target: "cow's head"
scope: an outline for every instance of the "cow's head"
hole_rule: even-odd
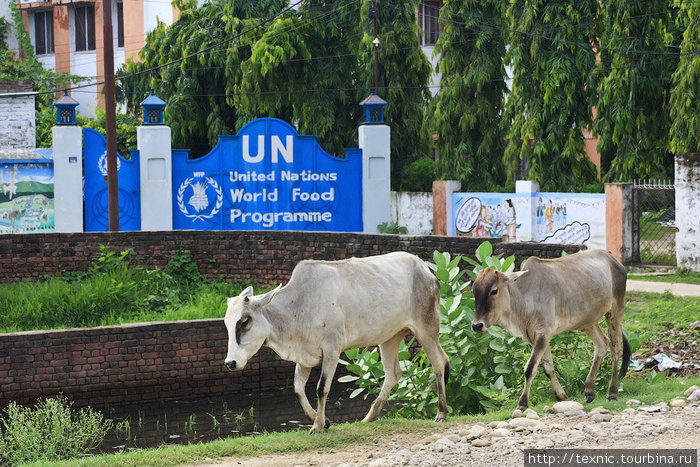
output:
[[[475,302],[475,316],[472,322],[472,329],[477,332],[485,332],[493,324],[498,323],[501,316],[510,310],[510,302],[509,285],[527,272],[527,270],[518,272],[506,273],[502,273],[491,268],[485,268],[479,272],[472,288]]]
[[[261,347],[271,332],[271,325],[262,312],[264,306],[270,302],[281,286],[263,295],[253,296],[253,287],[247,287],[239,296],[227,298],[227,310],[224,321],[228,331],[228,352],[224,363],[229,370],[239,370],[244,368],[248,361]]]

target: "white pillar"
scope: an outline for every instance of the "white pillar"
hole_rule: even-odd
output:
[[[363,202],[363,232],[378,233],[377,225],[391,221],[390,166],[390,126],[382,124],[366,124],[358,126],[359,146],[362,151],[363,162],[362,166],[363,176],[362,180]]]
[[[533,221],[533,213],[535,212],[538,202],[536,194],[540,191],[539,183],[535,181],[523,180],[516,180],[515,187],[516,194],[529,194],[529,201],[521,203],[515,203],[516,215],[517,222],[520,226],[517,236],[519,241],[539,241],[536,234]]]
[[[675,220],[677,229],[676,238],[676,247],[677,267],[686,268],[696,272],[700,272],[700,218],[698,214],[700,210],[700,153],[685,153],[675,155]]]
[[[137,147],[139,151],[140,179],[141,205],[141,231],[155,231],[172,230],[173,219],[172,186],[172,170],[171,131],[170,127],[159,125],[145,125],[137,128]]]
[[[59,125],[52,128],[54,167],[54,218],[55,232],[83,232],[84,228],[83,215],[83,184],[82,177],[83,173],[82,152],[82,128],[74,125]]]

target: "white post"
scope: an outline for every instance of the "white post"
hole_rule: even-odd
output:
[[[82,154],[82,128],[74,125],[57,125],[52,128],[54,168],[54,212],[55,232],[83,232],[84,228],[83,215],[83,186],[82,175],[83,171]]]
[[[536,195],[540,189],[538,182],[525,180],[516,180],[515,189],[516,194],[530,194],[529,202],[519,203],[515,203],[517,221],[520,225],[517,236],[519,241],[540,241],[537,237],[537,233],[533,224],[533,214],[537,208],[538,200]],[[526,207],[521,212],[521,206]]]
[[[145,125],[137,128],[137,147],[139,151],[141,205],[141,231],[156,231],[172,230],[173,221],[172,183],[171,128],[161,125]]]
[[[675,155],[675,220],[677,229],[676,238],[676,247],[677,267],[686,268],[696,272],[700,272],[700,217],[698,213],[700,209],[700,153],[685,153]]]
[[[358,131],[359,147],[362,151],[363,163],[362,167],[363,175],[362,181],[363,211],[363,231],[369,233],[378,233],[377,225],[391,220],[390,169],[390,126],[382,124],[365,124],[360,126]]]

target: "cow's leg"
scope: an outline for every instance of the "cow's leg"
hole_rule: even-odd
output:
[[[548,340],[543,336],[538,336],[534,341],[533,350],[524,370],[525,382],[522,394],[518,402],[518,408],[522,410],[528,409],[529,401],[529,393],[531,385],[536,373],[537,368],[546,348],[548,347]]]
[[[325,415],[325,409],[327,398],[329,393],[340,355],[340,352],[334,352],[324,351],[319,381],[317,387],[317,395],[318,399],[316,416],[312,427],[310,431],[311,434],[318,433],[322,431],[324,427],[329,427]]]
[[[438,396],[438,410],[435,419],[436,422],[441,422],[446,420],[447,412],[446,393],[445,388],[446,380],[449,375],[449,360],[439,342],[439,337],[437,332],[427,332],[416,329],[414,333],[422,347],[431,364],[435,376]]]
[[[385,378],[380,392],[362,422],[369,422],[375,419],[379,414],[384,404],[392,390],[401,377],[401,371],[398,359],[398,355],[400,344],[406,333],[402,331],[387,341],[379,345],[381,358],[385,373]]]
[[[551,382],[557,399],[558,401],[562,401],[567,399],[566,393],[561,386],[556,375],[553,359],[550,346],[548,344],[542,356],[541,362],[543,370]]]
[[[592,365],[585,381],[585,386],[584,393],[586,402],[589,403],[593,401],[595,397],[595,382],[597,374],[608,347],[608,340],[599,325],[596,323],[593,325],[583,330],[588,337],[592,340],[594,347],[594,353]]]
[[[307,397],[305,388],[312,368],[303,366],[297,363],[295,368],[294,385],[294,391],[298,398],[304,412],[310,419],[313,423],[316,417],[316,410],[313,409]]]
[[[620,357],[623,337],[620,319],[613,315],[614,311],[609,313],[607,318],[608,326],[608,333],[610,341],[610,348],[612,371],[608,392],[608,400],[617,400],[618,388],[618,362]]]

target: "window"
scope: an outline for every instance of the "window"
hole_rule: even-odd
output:
[[[53,21],[53,11],[42,11],[34,13],[35,53],[38,55],[49,54],[54,52]]]
[[[75,50],[78,51],[95,50],[95,5],[75,7]]]
[[[426,46],[435,44],[440,34],[439,13],[441,2],[437,1],[421,1],[418,11],[418,25],[422,30],[421,45]]]
[[[124,32],[123,9],[123,2],[119,2],[117,5],[117,47],[124,47]]]

